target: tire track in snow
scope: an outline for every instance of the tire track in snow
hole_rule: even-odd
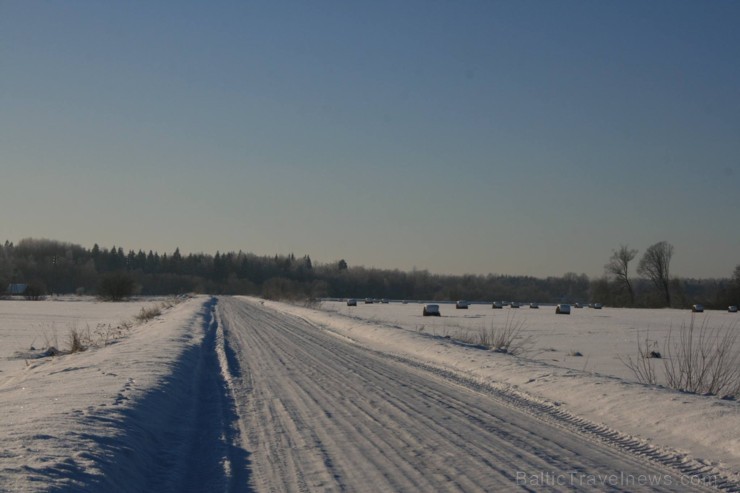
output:
[[[686,454],[653,445],[634,437],[574,415],[554,403],[539,400],[509,387],[486,384],[445,369],[423,363],[396,355],[382,354],[386,357],[437,375],[442,378],[490,395],[509,407],[513,408],[559,427],[584,435],[596,441],[610,445],[626,453],[643,458],[662,466],[679,475],[695,477],[702,482],[713,485],[713,489],[733,493],[740,493],[740,485],[737,480],[710,464],[706,464],[690,457]]]
[[[297,318],[281,315],[244,301],[222,297],[219,307],[227,344],[238,358],[243,379],[251,388],[236,399],[249,430],[248,446],[253,455],[252,486],[258,491],[492,491],[515,488],[526,491],[528,486],[515,483],[517,471],[571,471],[577,474],[631,471],[637,474],[665,475],[669,470],[623,450],[602,444],[588,435],[530,415],[521,412],[518,402],[507,402],[482,389],[434,369],[350,345]],[[640,484],[621,488],[602,484],[590,489],[601,491],[640,491]],[[647,488],[643,491],[687,491],[674,484]],[[545,485],[532,491],[580,489],[559,485]]]
[[[156,468],[151,474],[147,486],[147,491],[171,491],[181,493],[210,491],[227,493],[248,491],[249,458],[240,441],[239,419],[229,387],[229,370],[224,368],[223,339],[215,315],[217,299],[213,298],[204,305],[202,328],[205,334],[198,350],[197,360],[187,373],[177,376],[181,380],[193,379],[189,389],[177,389],[179,406],[171,411],[172,417],[168,431],[158,445]]]
[[[594,441],[614,447],[627,454],[639,457],[666,468],[673,474],[696,478],[700,482],[712,485],[712,490],[740,493],[740,473],[721,470],[717,466],[694,459],[684,453],[651,444],[638,438],[625,434],[601,424],[597,424],[575,415],[562,408],[558,404],[538,399],[505,385],[484,382],[453,371],[396,354],[383,353],[364,348],[380,357],[385,358],[434,374],[441,378],[492,396],[508,407],[515,409],[557,426],[582,435]],[[340,340],[348,340],[343,334],[338,334],[329,329],[316,325],[308,319],[300,318],[320,331],[326,331],[337,336]]]
[[[380,357],[386,358],[435,375],[443,379],[489,395],[508,407],[521,411],[553,425],[582,435],[591,440],[614,447],[629,455],[639,457],[665,468],[674,475],[692,477],[703,483],[712,485],[712,490],[724,491],[732,493],[740,492],[739,474],[720,470],[717,466],[694,459],[686,454],[663,447],[656,446],[638,438],[625,434],[601,424],[597,424],[572,414],[555,403],[534,398],[507,385],[499,385],[484,382],[450,370],[399,355],[379,352],[364,348]],[[320,331],[334,332],[329,329],[315,325],[311,321],[300,318]],[[342,340],[347,340],[343,334],[335,334]]]

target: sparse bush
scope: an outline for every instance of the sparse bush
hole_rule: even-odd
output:
[[[449,339],[451,338],[450,332],[451,332],[450,328],[445,325],[440,328],[434,325],[433,334],[436,337],[441,337]],[[464,338],[460,337],[457,338],[464,341]]]
[[[114,337],[114,333],[116,332],[113,328],[111,324],[105,324],[99,323],[94,330],[94,334],[95,338],[99,342],[101,346],[107,346]]]
[[[108,301],[120,301],[133,295],[135,286],[135,281],[131,276],[123,272],[112,272],[104,275],[101,280],[98,290],[98,296],[102,299]]]
[[[157,306],[153,306],[146,308],[142,307],[140,313],[134,317],[137,322],[142,323],[148,322],[156,317],[161,315],[161,309]]]
[[[651,354],[656,352],[658,341],[649,339],[649,331],[643,341],[638,331],[637,340],[637,350],[638,356],[634,359],[630,356],[623,357],[618,356],[621,362],[630,369],[638,382],[644,384],[653,385],[657,385],[657,377]]]
[[[133,326],[132,321],[122,321],[117,325],[100,323],[93,329],[88,325],[81,329],[75,323],[69,327],[66,340],[67,344],[67,350],[60,350],[58,334],[53,322],[49,330],[43,330],[43,347],[35,348],[35,339],[30,348],[31,353],[27,353],[31,358],[48,357],[81,352],[94,348],[104,347],[127,336]]]
[[[740,395],[740,351],[736,350],[738,338],[737,324],[723,327],[710,327],[706,318],[700,326],[695,323],[693,314],[689,325],[683,324],[675,340],[671,331],[668,335],[664,348],[664,365],[667,384],[672,388],[691,392],[718,395]]]
[[[320,300],[316,298],[312,297],[308,298],[303,301],[303,305],[305,308],[314,309],[319,309],[320,307]]]
[[[37,281],[33,281],[27,285],[23,293],[26,300],[30,300],[35,301],[43,299],[46,294],[46,289],[45,285],[41,282]]]
[[[112,343],[125,337],[133,326],[133,323],[129,321],[123,321],[116,325],[99,323],[90,336],[90,328],[87,329],[88,341],[88,347],[104,347]]]
[[[493,323],[488,327],[481,327],[477,334],[471,336],[467,333],[463,334],[461,340],[483,346],[496,351],[515,355],[519,355],[530,350],[535,342],[531,336],[524,337],[521,333],[523,326],[523,322],[515,320],[513,316],[507,315],[506,322],[502,325],[494,325]]]
[[[88,347],[92,345],[92,340],[89,327],[85,330],[78,329],[77,327],[72,327],[69,331],[68,338],[69,353],[75,353],[85,351]]]
[[[736,325],[721,327],[710,327],[706,318],[701,325],[696,324],[693,314],[689,325],[683,324],[676,337],[671,330],[664,343],[662,353],[657,350],[658,341],[651,340],[646,336],[644,343],[638,335],[638,358],[626,357],[620,359],[633,373],[638,382],[653,385],[658,383],[653,360],[662,359],[666,385],[671,389],[703,394],[740,396],[740,352],[737,347],[739,337]]]
[[[53,347],[55,350],[59,347],[58,336],[57,331],[53,323],[51,329],[51,334],[44,329],[43,335],[44,339],[44,347],[48,349]]]
[[[179,303],[178,299],[171,298],[160,302],[160,305],[161,309],[166,310],[170,308],[171,308]]]

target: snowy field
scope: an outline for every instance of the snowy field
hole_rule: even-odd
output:
[[[0,301],[0,491],[199,491],[197,486],[207,484],[215,491],[239,491],[249,471],[250,455],[259,452],[241,444],[240,438],[260,431],[245,428],[245,416],[238,416],[238,404],[250,403],[250,390],[233,387],[246,376],[237,367],[219,320],[236,327],[238,320],[216,310],[218,300],[203,296],[186,300],[145,323],[133,323],[121,339],[111,339],[104,346],[75,354],[39,357],[51,340],[64,352],[69,330],[119,326],[158,300],[143,300],[127,303],[100,303],[93,301]],[[740,479],[740,403],[640,385],[615,356],[635,354],[638,331],[658,340],[670,329],[690,321],[690,312],[671,310],[574,309],[572,316],[556,316],[552,307],[492,310],[490,305],[474,305],[468,310],[455,310],[454,305],[441,305],[442,317],[422,317],[419,303],[346,306],[338,302],[325,302],[314,308],[236,297],[261,310],[270,310],[289,327],[294,316],[341,341],[439,370],[446,375],[480,383],[516,401],[517,408],[616,447],[637,457],[678,467],[683,473],[719,474],[736,482]],[[522,336],[532,336],[533,347],[521,358],[456,343],[452,336],[507,322],[521,324]],[[696,317],[716,325],[736,324],[737,313],[707,312]],[[289,443],[293,439],[272,430]],[[568,356],[578,350],[583,356]]]
[[[133,320],[143,307],[156,306],[161,300],[151,299],[120,303],[104,303],[93,301],[0,301],[0,451],[0,491],[145,491],[145,487],[158,473],[155,466],[166,457],[155,444],[177,450],[177,444],[163,439],[181,424],[178,407],[191,386],[185,381],[195,365],[188,355],[191,348],[197,347],[203,336],[203,306],[207,297],[185,302],[164,311],[163,315],[143,324],[134,324]],[[59,345],[58,350],[66,351],[68,331],[118,327],[128,325],[120,339],[109,338],[106,346],[77,353],[40,357],[47,341]],[[161,484],[166,484],[167,474],[161,473]]]
[[[692,314],[690,310],[665,309],[573,308],[570,315],[556,315],[554,306],[544,305],[532,310],[526,303],[519,308],[492,309],[491,304],[471,304],[469,309],[456,309],[454,304],[440,304],[441,317],[423,317],[422,311],[423,304],[413,303],[364,304],[361,299],[356,307],[348,307],[345,302],[323,301],[320,309],[350,317],[416,332],[423,335],[474,340],[482,329],[511,326],[520,327],[520,338],[530,338],[524,357],[557,366],[617,377],[634,381],[634,373],[622,362],[627,356],[637,357],[638,339],[644,344],[647,338],[651,348],[664,353],[664,344],[670,332],[675,341],[682,327],[691,324]],[[695,327],[705,324],[709,327],[727,328],[740,331],[740,314],[714,310],[694,314]],[[655,360],[658,377],[662,380],[663,366],[660,360]],[[740,353],[740,339],[734,348]]]
[[[150,299],[119,303],[110,303],[100,302],[92,298],[69,297],[33,302],[22,300],[0,300],[0,385],[27,365],[29,360],[33,359],[50,346],[62,351],[68,350],[70,332],[74,330],[88,332],[92,335],[98,330],[103,337],[106,333],[111,336],[122,323],[131,322],[141,309],[154,304],[155,300]]]

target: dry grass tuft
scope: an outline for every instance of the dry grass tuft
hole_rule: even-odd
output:
[[[146,308],[142,307],[140,313],[135,316],[135,320],[139,323],[144,323],[149,321],[162,314],[162,312],[159,306],[153,306]]]
[[[514,315],[508,313],[506,319],[503,325],[496,325],[492,322],[489,327],[481,327],[477,333],[470,334],[467,331],[459,338],[464,342],[475,344],[500,352],[515,355],[520,355],[531,350],[534,344],[534,340],[531,336],[523,336],[522,331],[524,325],[523,321],[516,320]]]
[[[68,353],[75,353],[85,351],[90,344],[90,337],[89,328],[86,332],[77,328],[78,327],[74,327],[69,330],[68,335]]]

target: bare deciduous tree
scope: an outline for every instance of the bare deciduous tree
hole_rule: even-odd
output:
[[[731,295],[734,299],[733,300],[734,304],[737,304],[738,299],[740,299],[740,264],[735,267],[733,274],[733,284],[731,290]]]
[[[638,265],[637,273],[650,279],[657,288],[664,293],[667,306],[671,306],[670,283],[670,276],[669,268],[674,249],[672,245],[664,240],[648,247]]]
[[[614,251],[609,261],[605,266],[606,273],[613,275],[620,284],[624,285],[627,290],[630,297],[630,304],[634,306],[634,292],[628,275],[629,269],[629,264],[635,257],[638,251],[635,249],[631,249],[626,245],[621,245],[619,250]]]

